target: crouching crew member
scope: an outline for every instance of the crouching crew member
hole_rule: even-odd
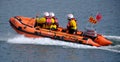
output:
[[[51,24],[50,29],[55,30],[57,30],[58,26],[59,28],[58,19],[54,16],[56,15],[52,12],[48,13],[50,14],[51,20]]]

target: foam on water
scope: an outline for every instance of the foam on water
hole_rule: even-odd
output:
[[[62,46],[67,48],[71,47],[72,48],[77,48],[90,49],[99,49],[112,51],[116,52],[120,52],[120,51],[115,48],[119,48],[120,46],[120,45],[110,46],[97,47],[91,46],[80,44],[73,43],[69,42],[59,41],[61,40],[55,40],[48,38],[28,38],[21,35],[19,35],[13,38],[8,39],[7,43],[8,41],[8,43],[21,44],[31,44],[44,45],[55,45]],[[119,36],[113,36],[112,38],[114,38],[117,39],[115,38],[119,39]],[[110,38],[109,36],[105,36],[108,37]]]
[[[61,41],[59,40],[55,40],[48,38],[28,38],[20,35],[18,36],[17,36],[13,38],[8,39],[7,43],[8,42],[9,43],[22,44],[34,44],[47,45],[53,45],[66,46],[76,48],[97,48],[95,47],[94,47],[86,45],[79,44],[68,42]]]
[[[104,35],[105,37],[109,39],[113,39],[117,41],[120,41],[120,36],[114,36],[108,35]]]

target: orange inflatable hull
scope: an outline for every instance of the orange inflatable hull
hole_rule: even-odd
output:
[[[23,35],[27,37],[37,38],[42,37],[46,37],[54,39],[62,40],[76,43],[84,44],[94,46],[100,47],[101,46],[106,46],[112,44],[112,42],[103,37],[104,36],[98,35],[93,41],[91,38],[83,36],[81,36],[82,32],[80,31],[78,31],[76,35],[74,34],[69,34],[66,32],[62,32],[63,28],[59,27],[58,30],[55,31],[41,28],[37,27],[33,27],[35,26],[35,22],[36,22],[34,18],[25,17],[21,16],[14,16],[16,17],[11,17],[9,22],[10,22],[11,25],[16,32]]]

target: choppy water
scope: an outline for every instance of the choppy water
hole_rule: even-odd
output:
[[[82,62],[120,62],[120,58],[119,60],[120,54],[120,22],[119,24],[120,16],[120,1],[118,0],[75,0],[76,1],[70,0],[58,0],[52,1],[54,0],[1,0],[0,3],[0,36],[0,62]],[[59,22],[62,27],[66,27],[67,22],[66,15],[69,13],[73,13],[76,18],[77,17],[79,30],[84,30],[84,28],[88,22],[88,19],[91,15],[95,17],[96,13],[99,12],[102,14],[103,18],[96,26],[97,32],[102,34],[113,42],[113,45],[101,47],[95,47],[79,44],[71,43],[57,40],[53,40],[48,38],[41,38],[35,39],[31,38],[27,38],[23,36],[19,35],[10,27],[9,22],[8,22],[10,17],[18,15],[30,17],[34,17],[37,15],[35,14],[40,14],[41,17],[42,15],[42,13],[46,11],[51,12],[55,12],[56,15],[59,20]]]

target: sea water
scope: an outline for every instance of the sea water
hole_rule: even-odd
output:
[[[120,1],[118,0],[73,0],[1,0],[0,3],[0,62],[120,62],[120,58],[119,60],[120,54],[120,25],[119,21],[120,19]],[[78,29],[84,31],[84,29],[89,22],[88,23],[88,18],[91,16],[95,17],[96,13],[98,13],[98,12],[102,14],[102,20],[98,23],[95,26],[96,31],[104,36],[113,42],[113,44],[109,46],[97,47],[80,44],[73,43],[61,41],[59,40],[55,40],[48,38],[28,38],[18,34],[12,29],[9,23],[9,18],[13,16],[18,16],[35,17],[38,13],[41,18],[43,16],[43,12],[47,12],[46,11],[50,12],[54,12],[59,21],[58,21],[60,26],[65,27],[66,27],[68,21],[67,20],[67,14],[71,13],[75,15],[73,16],[77,19]]]

